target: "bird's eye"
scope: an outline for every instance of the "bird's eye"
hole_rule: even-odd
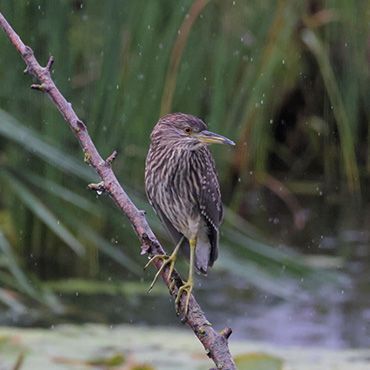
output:
[[[185,133],[190,134],[192,131],[193,130],[189,127],[187,127],[184,129]]]

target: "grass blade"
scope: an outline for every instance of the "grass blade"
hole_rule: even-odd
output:
[[[8,172],[3,172],[2,177],[7,181],[9,186],[28,208],[39,218],[62,240],[78,255],[80,256],[84,254],[85,248],[59,220],[51,211],[51,210],[44,205],[41,200],[34,195],[30,190],[17,179]]]
[[[349,190],[353,192],[357,192],[360,190],[359,173],[358,167],[355,154],[353,132],[351,129],[351,123],[347,115],[336,79],[326,51],[320,40],[314,31],[306,29],[302,33],[302,39],[312,53],[315,57],[319,66],[323,80],[333,108],[333,113],[335,117],[337,124],[341,142],[341,147],[347,181]]]
[[[73,174],[79,178],[89,181],[96,177],[93,172],[89,167],[82,165],[81,161],[77,160],[66,152],[58,149],[45,141],[40,134],[36,132],[32,129],[23,125],[7,113],[0,109],[0,135],[8,139],[21,145],[25,149],[45,161],[59,168],[68,173]]]
[[[54,181],[46,179],[28,171],[24,171],[22,175],[28,181],[33,185],[38,188],[42,190],[46,191],[55,196],[81,209],[94,214],[98,214],[98,210],[99,208],[96,203],[92,202],[86,198],[67,188],[59,184]]]
[[[20,268],[16,258],[13,253],[12,248],[9,242],[6,238],[4,234],[0,231],[0,251],[6,256],[5,262],[9,270],[16,280],[18,284],[22,291],[23,291],[32,297],[36,297],[36,291],[30,283],[28,278]]]

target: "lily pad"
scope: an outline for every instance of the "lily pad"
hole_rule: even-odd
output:
[[[283,360],[278,357],[273,356],[268,354],[255,352],[255,353],[241,354],[235,357],[235,361],[237,365],[239,370],[282,370],[283,364]]]

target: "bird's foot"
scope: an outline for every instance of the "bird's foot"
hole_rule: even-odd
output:
[[[154,261],[158,259],[162,260],[162,264],[155,275],[155,276],[148,290],[149,293],[153,288],[157,280],[164,268],[168,265],[170,265],[170,268],[168,276],[168,280],[170,280],[172,276],[173,271],[176,260],[176,253],[172,253],[170,256],[166,255],[157,255],[153,256],[145,266],[144,269],[148,268]]]
[[[184,316],[186,316],[188,312],[188,308],[191,294],[193,289],[193,278],[188,278],[190,279],[186,282],[179,288],[175,301],[176,311],[178,315],[180,312],[180,309],[179,311],[181,299],[183,293],[186,293],[186,298],[184,312],[183,311]]]

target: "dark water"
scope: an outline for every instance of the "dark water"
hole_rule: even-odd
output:
[[[311,210],[310,222],[303,231],[292,229],[289,233],[280,231],[288,229],[282,223],[290,223],[286,220],[282,220],[279,227],[269,229],[272,237],[279,242],[296,245],[304,253],[317,256],[324,255],[339,258],[341,279],[335,282],[322,280],[315,286],[308,287],[303,282],[290,280],[282,283],[289,294],[284,297],[252,286],[239,277],[222,271],[222,256],[218,262],[221,268],[212,271],[207,278],[197,277],[196,296],[213,325],[220,329],[229,325],[233,330],[233,339],[240,338],[271,343],[276,345],[315,346],[330,348],[362,348],[370,346],[370,237],[367,225],[369,212],[351,208],[337,212],[332,208],[323,206],[323,211],[318,206],[314,214]],[[49,326],[64,322],[101,322],[110,325],[121,323],[156,325],[182,326],[174,313],[174,304],[166,293],[159,294],[104,295],[63,295],[62,300],[68,308],[67,313],[60,316],[50,315],[31,310],[24,314],[16,315],[12,312],[3,312],[0,316],[0,324],[28,326],[42,325]],[[149,281],[144,281],[143,285],[147,286]],[[146,276],[150,277],[152,271]]]
[[[221,325],[225,317],[230,317],[225,324],[233,328],[235,337],[261,341],[266,341],[278,345],[319,346],[330,348],[337,348],[354,347],[358,348],[370,346],[370,311],[369,286],[365,287],[365,281],[352,281],[344,287],[321,287],[320,292],[311,293],[306,292],[297,297],[289,299],[282,299],[266,294],[256,292],[248,299],[243,299],[237,291],[229,295],[230,308],[226,312],[220,307],[224,307],[213,298],[213,304],[209,304],[211,314],[216,322]],[[232,293],[232,288],[228,291]]]
[[[303,291],[296,297],[284,299],[262,292],[255,288],[246,286],[235,277],[225,274],[215,273],[202,281],[200,287],[198,281],[197,297],[212,324],[219,329],[229,325],[233,330],[233,338],[272,343],[276,345],[315,346],[330,348],[362,348],[370,346],[370,312],[369,289],[369,268],[360,262],[354,262],[348,265],[348,270],[354,269],[357,277],[353,276],[342,287],[324,286],[314,293]],[[123,323],[154,325],[182,326],[175,314],[173,302],[164,294],[148,295],[144,294],[127,296],[97,295],[92,296],[80,294],[65,296],[63,300],[69,308],[68,313],[58,317],[43,315],[32,311],[25,315],[18,316],[10,315],[2,315],[2,323],[30,326],[40,325],[47,326],[65,322],[100,322],[112,325]]]

